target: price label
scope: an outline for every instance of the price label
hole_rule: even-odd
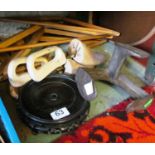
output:
[[[93,84],[91,80],[90,82],[84,85],[85,90],[87,95],[89,95],[93,94],[94,90],[93,88]]]
[[[70,113],[66,107],[65,107],[63,108],[62,108],[50,113],[50,114],[53,119],[54,120],[58,120],[67,116],[71,114]]]

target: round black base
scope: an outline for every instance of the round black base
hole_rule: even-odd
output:
[[[41,82],[37,82],[31,81],[21,88],[19,98],[19,105],[18,109],[21,117],[26,124],[35,132],[54,133],[66,132],[70,131],[74,129],[87,117],[89,110],[89,103],[82,98],[77,88],[76,83],[70,76],[59,74],[52,74]],[[66,108],[69,112],[70,114],[60,119],[54,120],[56,119],[52,118],[51,113],[57,110],[61,109],[62,108]]]

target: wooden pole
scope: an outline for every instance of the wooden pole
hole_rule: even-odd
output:
[[[103,44],[104,43],[108,41],[105,40],[99,40],[101,41],[97,41],[91,44],[88,44],[89,48],[93,48]]]
[[[13,59],[18,57],[22,57],[26,56],[30,53],[32,49],[31,48],[29,49],[25,49],[18,52],[11,56],[7,62],[2,70],[3,71],[0,71],[2,77],[3,75],[3,80],[6,79],[7,79],[7,70],[9,62]],[[29,44],[38,42],[40,38],[43,34],[43,30],[39,30],[38,32],[34,33],[32,37],[28,43]]]
[[[113,30],[98,26],[91,24],[81,21],[75,19],[65,18],[64,16],[63,20],[67,22],[81,26],[88,27],[89,28],[93,28],[101,30],[105,33],[108,34],[115,36],[119,36],[121,34],[118,32]]]
[[[33,35],[27,44],[27,45],[37,43],[39,41],[41,37],[44,33],[44,31],[42,30],[40,30],[35,33]],[[14,58],[18,57],[22,57],[26,56],[31,52],[32,48],[28,48],[30,49],[25,49],[18,52],[18,53]]]
[[[67,38],[67,40],[72,38],[66,37],[53,37],[49,36],[51,37],[47,36],[43,36],[38,40],[40,41],[47,42],[56,41],[60,40],[58,41],[62,40],[66,40]]]
[[[87,36],[88,35],[77,33],[65,31],[52,29],[46,28],[45,28],[44,32],[50,34],[54,34],[64,36],[74,37],[79,38]]]
[[[93,28],[88,28],[76,26],[72,26],[63,24],[60,24],[52,22],[39,22],[35,21],[19,20],[9,19],[1,18],[0,21],[14,22],[23,23],[35,25],[37,25],[53,28],[63,30],[74,32],[82,33],[92,35],[103,35],[107,33],[107,31],[99,29]]]
[[[40,28],[41,30],[41,26],[33,26],[29,28],[21,32],[20,32],[17,34],[11,37],[10,37],[2,42],[0,44],[0,48],[5,48],[11,45],[12,45],[22,39],[39,30]]]
[[[72,38],[70,39],[62,40],[49,42],[32,44],[26,45],[17,46],[11,47],[0,49],[0,53],[9,52],[13,52],[18,50],[32,48],[43,47],[48,46],[57,45],[70,42]],[[83,41],[84,40],[99,39],[107,40],[105,39],[109,36],[106,35],[102,35],[104,36],[90,36],[79,39]]]

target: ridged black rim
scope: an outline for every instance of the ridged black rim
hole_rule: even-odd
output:
[[[72,77],[66,75],[58,74],[52,74],[42,81],[37,83],[33,81],[31,81],[24,86],[20,91],[19,106],[19,111],[24,122],[35,131],[42,132],[48,132],[53,133],[57,132],[54,130],[60,131],[64,131],[68,130],[71,126],[75,126],[75,127],[85,119],[88,113],[89,109],[89,103],[83,99],[79,93],[75,82]],[[70,113],[70,115],[58,120],[53,120],[51,116],[50,117],[50,113],[61,108],[66,106]]]

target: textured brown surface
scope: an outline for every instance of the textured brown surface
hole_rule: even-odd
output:
[[[115,30],[121,33],[121,36],[114,39],[121,42],[128,43],[137,41],[145,36],[155,25],[155,12],[143,12],[145,11],[138,12],[134,11],[134,12],[125,11],[119,12],[121,11],[115,12],[109,11],[107,12],[95,12],[94,18],[97,18],[93,20],[95,21],[98,20],[98,24],[101,26],[110,28],[111,29]]]

